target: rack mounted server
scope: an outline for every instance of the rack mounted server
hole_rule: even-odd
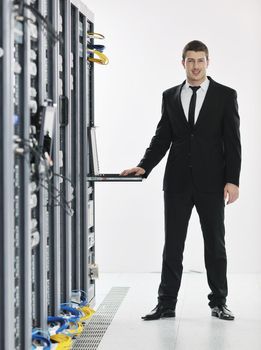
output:
[[[0,181],[0,327],[0,347],[4,350],[27,350],[32,348],[32,328],[40,328],[44,331],[48,330],[47,316],[59,314],[61,304],[69,301],[83,290],[90,306],[95,303],[95,225],[94,214],[95,191],[94,182],[86,180],[90,165],[88,146],[88,128],[94,125],[93,93],[94,75],[94,63],[88,61],[87,45],[93,41],[87,34],[94,31],[94,16],[82,2],[77,0],[31,0],[18,1],[2,0],[0,6]]]

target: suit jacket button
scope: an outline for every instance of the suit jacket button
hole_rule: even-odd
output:
[[[191,134],[191,137],[194,137],[194,134]]]

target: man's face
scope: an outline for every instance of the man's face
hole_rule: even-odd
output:
[[[207,59],[205,52],[201,51],[196,52],[194,51],[187,51],[186,54],[185,60],[181,61],[186,71],[187,79],[190,84],[199,85],[206,79],[206,72],[208,65],[209,61]]]

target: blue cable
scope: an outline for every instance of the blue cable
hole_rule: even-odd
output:
[[[72,304],[70,303],[63,303],[62,305],[61,303],[61,307],[60,305],[62,311],[66,311],[71,313],[72,315],[71,317],[67,319],[70,322],[75,322],[79,321],[79,320],[81,317],[81,312],[78,310],[70,306],[67,306]]]
[[[51,341],[50,341],[48,333],[45,332],[40,329],[33,329],[32,334],[32,341],[36,340],[44,344],[40,346],[44,346],[44,350],[51,350]],[[32,346],[32,350],[33,350],[37,349],[37,345],[36,347],[33,343]],[[47,338],[43,335],[40,334],[40,332],[42,333],[46,333],[48,338]]]
[[[57,329],[56,333],[59,333],[68,328],[69,324],[68,325],[68,320],[62,317],[56,316],[48,316],[48,322],[51,323],[60,323],[60,328]]]
[[[88,43],[88,48],[90,49],[94,49],[98,51],[103,52],[105,48],[105,46],[103,45],[89,44]]]

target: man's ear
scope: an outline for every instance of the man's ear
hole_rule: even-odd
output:
[[[181,62],[184,68],[185,68],[185,60],[182,60]]]

